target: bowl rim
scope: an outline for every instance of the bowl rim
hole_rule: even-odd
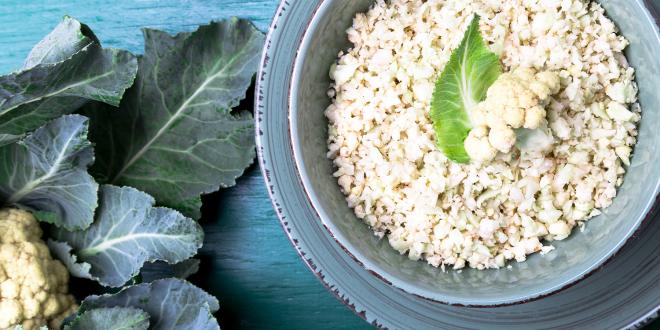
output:
[[[313,186],[305,170],[305,166],[299,141],[297,119],[295,115],[298,111],[295,98],[299,90],[299,85],[304,59],[301,55],[302,51],[309,48],[311,41],[310,35],[315,29],[310,28],[324,16],[319,14],[327,11],[330,1],[320,0],[311,17],[307,21],[301,38],[296,44],[295,56],[291,70],[291,83],[287,92],[287,107],[286,112],[288,137],[294,161],[295,173],[301,185],[305,197],[311,208],[321,221],[324,228],[343,251],[362,267],[375,277],[394,288],[404,292],[430,301],[448,305],[481,308],[488,308],[520,304],[544,298],[566,289],[578,283],[596,272],[604,265],[614,258],[624,245],[636,236],[643,223],[652,219],[655,211],[660,205],[660,180],[656,185],[654,193],[656,198],[649,197],[644,206],[643,211],[626,233],[618,242],[595,262],[584,268],[579,272],[556,284],[532,293],[511,296],[511,298],[504,300],[484,299],[467,299],[454,297],[442,294],[429,294],[429,290],[407,282],[383,269],[376,263],[372,262],[367,258],[345,237],[326,213],[314,191]],[[654,32],[656,38],[660,43],[660,33],[657,22],[657,15],[652,7],[644,0],[634,1],[645,12],[643,19],[656,28]],[[258,147],[260,144],[259,133],[259,118],[256,114]],[[278,15],[277,13],[269,31],[269,37],[273,29]],[[264,49],[264,57],[269,49]],[[271,44],[267,40],[267,47]],[[265,179],[268,173],[264,172]],[[287,0],[282,0],[282,5]],[[255,106],[260,103],[255,102]]]
[[[254,106],[253,110],[254,114],[255,130],[255,146],[257,150],[257,160],[271,204],[276,214],[281,227],[290,243],[304,264],[325,288],[328,291],[338,300],[347,307],[356,315],[364,321],[369,322],[364,311],[358,311],[355,305],[346,297],[342,295],[338,289],[334,289],[321,273],[312,259],[307,257],[301,246],[299,241],[293,235],[285,217],[285,212],[279,205],[278,198],[275,190],[267,188],[271,185],[271,180],[269,170],[264,153],[263,132],[261,124],[263,113],[260,109],[264,109],[263,100],[264,91],[262,83],[265,81],[266,70],[269,65],[271,55],[271,46],[274,35],[276,32],[279,21],[288,14],[286,8],[292,5],[286,0],[279,0],[279,3],[274,13],[265,38],[263,48],[260,59],[260,65],[257,71],[255,80]],[[379,329],[388,329],[375,318],[370,324]],[[648,315],[652,315],[652,312],[657,314],[657,311],[651,311],[644,316],[648,320]],[[319,9],[317,5],[315,12]]]

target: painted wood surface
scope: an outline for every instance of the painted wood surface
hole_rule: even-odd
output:
[[[350,329],[369,328],[368,324],[355,315],[329,292],[323,286],[305,266],[286,237],[272,208],[258,167],[253,165],[236,186],[205,198],[203,225],[206,233],[205,244],[200,254],[203,261],[200,273],[192,278],[194,282],[219,298],[221,304],[219,319],[223,329]],[[0,0],[0,73],[7,73],[19,68],[31,47],[54,27],[64,15],[70,15],[88,24],[106,47],[124,48],[136,53],[142,53],[143,44],[140,27],[150,27],[164,30],[171,33],[194,30],[197,25],[231,16],[237,16],[252,19],[260,30],[266,31],[279,1],[273,0],[88,0]],[[247,101],[242,106],[250,108],[252,103]]]
[[[331,295],[303,264],[286,238],[272,208],[259,169],[254,164],[239,181],[238,185],[205,198],[203,223],[206,233],[205,245],[200,254],[203,262],[200,273],[193,277],[193,281],[218,297],[221,303],[220,321],[224,329],[240,328],[253,329],[357,329],[370,327]],[[161,29],[172,33],[192,30],[198,25],[212,20],[233,16],[249,18],[263,31],[267,29],[279,0],[71,0],[0,0],[0,73],[7,73],[20,67],[23,59],[35,43],[55,26],[62,16],[68,14],[90,25],[106,47],[119,47],[141,54],[143,45],[140,28],[149,27]],[[660,329],[660,324],[657,320],[649,328]],[[249,107],[252,102],[245,102],[244,106]]]

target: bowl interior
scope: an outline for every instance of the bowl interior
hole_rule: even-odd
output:
[[[523,263],[511,263],[512,269],[487,270],[481,271],[471,269],[443,272],[421,261],[412,261],[392,249],[385,239],[379,241],[365,224],[359,220],[348,207],[332,173],[332,162],[326,158],[327,121],[323,112],[330,102],[326,94],[330,81],[327,73],[339,51],[350,46],[345,33],[356,13],[367,11],[373,0],[324,0],[316,12],[301,43],[293,74],[289,114],[292,144],[299,172],[312,204],[339,244],[367,268],[394,285],[408,292],[445,303],[468,305],[491,305],[512,303],[537,297],[559,289],[587,275],[615,253],[634,232],[654,203],[658,192],[660,153],[657,146],[659,140],[660,82],[660,40],[657,27],[641,0],[604,0],[600,2],[630,42],[627,55],[632,66],[636,68],[643,114],[639,129],[639,137],[630,166],[613,204],[600,215],[588,221],[584,231],[577,230],[566,240],[552,243],[557,249],[543,256],[536,254]]]

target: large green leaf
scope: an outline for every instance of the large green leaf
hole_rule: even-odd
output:
[[[145,262],[161,260],[171,263],[177,263],[192,257],[203,244],[203,230],[198,223],[173,210],[161,207],[153,207],[154,201],[152,197],[133,188],[102,185],[100,194],[101,198],[94,223],[84,231],[68,231],[60,229],[55,230],[51,236],[55,242],[50,243],[51,250],[67,265],[73,275],[93,279],[106,286],[116,287],[121,286],[137,274]]]
[[[87,311],[81,314],[64,326],[64,330],[88,330],[92,329],[115,330],[147,330],[149,327],[149,314],[142,310],[137,308],[125,307],[113,307],[111,308],[100,308]]]
[[[72,113],[89,100],[94,100],[117,106],[127,88],[131,86],[136,75],[137,63],[136,57],[127,51],[112,49],[102,49],[89,29],[71,18],[67,18],[33,49],[26,61],[24,70],[0,77],[0,141],[3,135],[20,135],[37,128],[49,121],[65,114]]]
[[[482,38],[479,31],[479,16],[475,15],[465,34],[460,46],[453,51],[448,62],[436,83],[431,106],[431,117],[436,135],[437,145],[449,159],[461,163],[466,163],[470,161],[469,157],[464,148],[464,142],[472,127],[469,112],[476,104],[484,99],[488,89],[500,75],[501,69],[498,56],[489,50]]]
[[[0,147],[5,145],[13,143],[19,140],[24,136],[20,135],[16,135],[4,134],[0,134]]]
[[[94,180],[87,172],[87,168],[94,160],[93,151],[90,143],[87,139],[87,118],[77,115],[68,115],[52,121],[18,142],[0,147],[0,204],[15,205],[31,210],[39,220],[51,223],[71,230],[85,228],[92,223],[94,211],[97,205],[97,196],[98,186]]]
[[[186,330],[190,329],[201,330],[219,330],[217,320],[211,315],[219,309],[219,304],[216,298],[184,280],[172,279],[164,279],[128,287],[114,295],[89,296],[82,303],[80,308],[81,312],[98,308],[115,307],[129,307],[138,308],[147,312],[151,319],[151,329],[158,330]]]
[[[247,111],[231,112],[244,97],[257,69],[264,36],[248,20],[231,19],[206,25],[191,33],[182,33],[172,36],[160,31],[145,29],[145,55],[139,59],[139,71],[135,84],[126,94],[118,111],[108,111],[98,103],[85,108],[84,113],[92,117],[91,137],[97,146],[98,161],[92,170],[96,178],[109,183],[133,186],[154,196],[159,204],[177,209],[195,218],[199,217],[200,194],[215,191],[219,186],[226,187],[235,184],[235,180],[253,160],[255,153],[252,115]]]
[[[83,278],[94,279],[90,272],[91,272],[91,264],[84,262],[80,262],[77,257],[73,252],[73,248],[68,244],[69,243],[56,241],[50,239],[46,242],[52,254],[56,256],[68,269],[70,274],[76,277]]]
[[[54,64],[68,59],[76,53],[93,43],[98,43],[98,40],[89,27],[66,15],[61,23],[56,26],[47,36],[34,46],[26,59],[22,69],[25,70],[40,64]]]

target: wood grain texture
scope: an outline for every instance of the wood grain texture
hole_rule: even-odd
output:
[[[192,280],[219,298],[221,305],[220,320],[224,329],[241,328],[256,329],[275,328],[298,329],[348,329],[369,328],[366,324],[332,296],[306,268],[286,238],[272,208],[258,168],[254,165],[238,182],[237,186],[205,198],[204,220],[203,224],[206,230],[206,243],[201,253],[203,263],[199,274]],[[263,32],[267,28],[279,0],[166,0],[1,0],[0,5],[0,73],[7,73],[20,67],[30,48],[67,13],[92,26],[105,46],[122,48],[141,53],[143,44],[140,29],[146,26],[173,32],[193,30],[196,25],[230,16],[239,16],[252,19]],[[656,321],[648,328],[660,330],[660,322]]]
[[[269,200],[261,174],[255,164],[238,182],[237,186],[205,198],[204,218],[218,219],[204,222],[206,235],[205,244],[201,251],[202,265],[199,275],[192,278],[201,286],[217,296],[221,300],[222,324],[248,329],[352,329],[369,328],[368,324],[355,315],[328,292],[304,265],[285,236]]]
[[[368,325],[332,296],[304,265],[287,239],[272,208],[259,170],[255,164],[238,182],[237,186],[205,198],[204,217],[202,221],[206,232],[205,245],[201,251],[202,264],[200,273],[192,278],[194,282],[218,297],[221,303],[220,320],[223,329],[241,328],[252,329],[351,329],[368,328]],[[266,31],[279,0],[185,0],[179,1],[135,0],[1,0],[0,5],[0,73],[7,73],[19,68],[32,46],[53,28],[64,15],[70,15],[89,25],[98,36],[105,47],[116,47],[142,54],[143,44],[140,27],[150,27],[161,29],[171,33],[194,30],[197,25],[232,16],[250,18],[260,30]],[[244,102],[243,107],[249,107],[252,102]]]

